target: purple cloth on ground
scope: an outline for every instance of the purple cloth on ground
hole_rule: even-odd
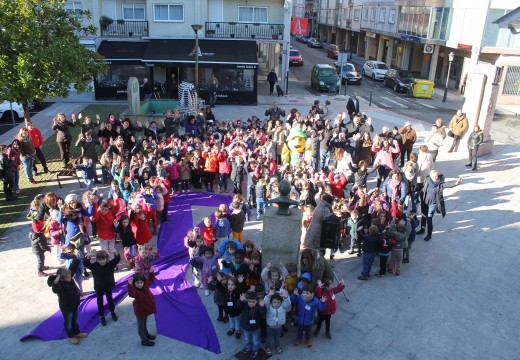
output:
[[[217,206],[222,203],[229,203],[231,197],[224,195],[201,193],[191,193],[172,197],[169,207],[168,215],[171,222],[162,224],[159,235],[158,246],[161,257],[154,265],[156,279],[152,289],[156,299],[157,311],[155,317],[158,333],[208,350],[217,353],[221,351],[217,336],[208,314],[196,290],[190,282],[185,279],[185,273],[188,267],[189,256],[183,240],[187,230],[193,226],[191,206]],[[29,333],[22,337],[21,341],[31,338],[37,338],[46,341],[55,340],[67,337],[63,327],[63,318],[59,310]],[[95,292],[81,299],[79,310],[78,322],[80,329],[84,332],[91,332],[99,322]],[[116,281],[113,295],[115,304],[119,303],[127,296],[127,284],[130,274]],[[109,313],[105,303],[105,314]]]

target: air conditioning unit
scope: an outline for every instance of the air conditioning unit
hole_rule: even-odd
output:
[[[435,45],[431,44],[425,44],[423,52],[428,54],[432,54],[434,51]]]

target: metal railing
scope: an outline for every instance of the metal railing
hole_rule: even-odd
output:
[[[205,34],[206,38],[232,38],[243,39],[247,38],[260,39],[268,39],[283,40],[284,24],[270,24],[226,22],[205,22]]]
[[[114,20],[111,24],[107,24],[100,21],[100,28],[101,36],[122,37],[148,37],[148,21],[130,21]]]

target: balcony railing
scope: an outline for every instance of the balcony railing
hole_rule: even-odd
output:
[[[107,22],[100,21],[100,27],[101,36],[114,37],[139,37],[148,36],[148,21],[131,21],[115,20],[110,24],[105,23]]]
[[[206,38],[232,38],[243,39],[247,38],[260,39],[270,39],[283,40],[284,24],[271,24],[224,22],[205,22],[205,32]]]

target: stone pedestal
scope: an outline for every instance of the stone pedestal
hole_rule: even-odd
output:
[[[291,209],[292,214],[288,216],[283,216],[276,213],[278,209],[275,207],[267,207],[264,214],[263,229],[262,252],[262,267],[263,269],[266,265],[270,260],[273,266],[279,266],[280,261],[286,263],[291,262],[298,263],[298,258],[300,245],[302,213],[299,209]]]
[[[140,88],[138,79],[135,77],[130,77],[128,81],[127,88],[128,111],[128,114],[133,115],[140,114]]]

